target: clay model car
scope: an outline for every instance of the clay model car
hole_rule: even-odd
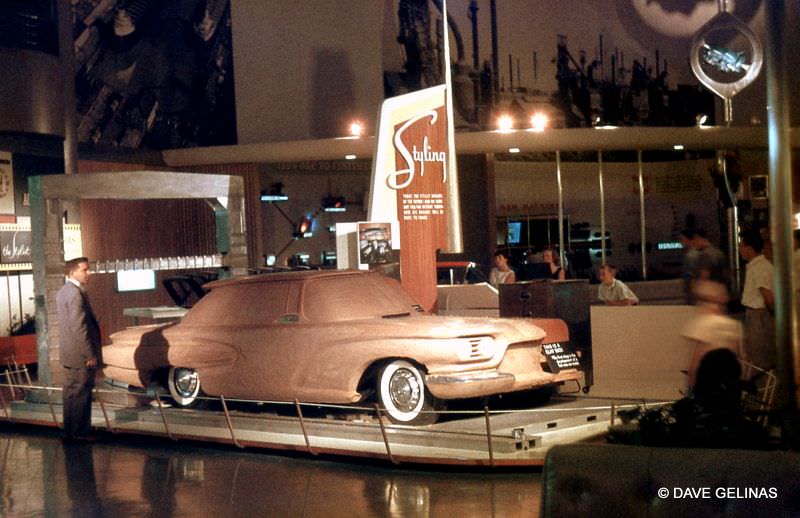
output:
[[[294,401],[338,404],[377,400],[394,422],[420,424],[435,421],[436,414],[430,411],[448,400],[490,395],[553,385],[580,377],[576,367],[551,373],[540,346],[548,333],[548,342],[568,341],[568,331],[562,320],[468,318],[435,316],[423,313],[395,280],[376,273],[328,270],[269,274],[215,281],[204,286],[210,290],[178,323],[132,327],[112,335],[112,344],[104,347],[105,376],[138,388],[155,383],[165,384],[178,405],[189,406],[202,394],[263,401]]]

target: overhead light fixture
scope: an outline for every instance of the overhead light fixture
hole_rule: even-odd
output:
[[[346,212],[346,203],[344,197],[338,197],[328,196],[323,199],[323,212]]]
[[[509,132],[513,129],[514,123],[513,119],[510,115],[505,114],[498,116],[497,123],[497,127],[499,131],[504,132]]]
[[[350,136],[358,138],[362,136],[364,132],[364,125],[359,121],[354,121],[349,125],[349,130]]]
[[[542,132],[547,126],[548,122],[548,118],[546,114],[540,112],[536,112],[531,118],[531,130],[538,132]]]
[[[516,147],[512,147],[508,149],[509,154],[510,153],[515,154],[520,152],[520,148]]]
[[[305,216],[297,223],[294,231],[292,235],[293,239],[309,238],[313,236],[312,221],[311,217]]]
[[[283,191],[284,184],[281,182],[277,182],[271,185],[269,190],[262,191],[260,197],[260,201],[273,203],[276,202],[284,202],[289,200],[288,195],[284,194]]]
[[[355,160],[357,157],[357,155],[353,154],[347,154],[346,156],[345,154],[345,159],[348,160]]]
[[[685,149],[683,144],[676,144],[674,145],[673,146],[673,150],[677,151],[681,151]]]

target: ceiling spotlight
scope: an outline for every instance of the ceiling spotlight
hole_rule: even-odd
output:
[[[676,144],[674,145],[673,146],[673,150],[677,151],[681,151],[685,149],[683,144]]]
[[[345,154],[345,159],[348,160],[355,160],[357,157],[357,155],[353,154],[347,154],[346,156]]]
[[[350,135],[357,138],[362,136],[364,132],[364,125],[358,121],[354,121],[350,124],[349,129]]]
[[[513,154],[518,153],[520,152],[520,148],[516,147],[512,147],[508,149],[508,152]]]
[[[514,125],[513,119],[510,115],[504,114],[499,116],[497,122],[497,126],[499,131],[504,132],[508,132],[512,130]]]
[[[540,132],[544,131],[548,123],[548,117],[544,113],[538,112],[531,117],[531,128],[533,131]]]

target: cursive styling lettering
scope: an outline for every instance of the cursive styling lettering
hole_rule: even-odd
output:
[[[411,152],[402,141],[402,137],[407,128],[416,122],[426,117],[431,117],[430,126],[438,120],[438,114],[434,109],[426,113],[421,114],[408,120],[396,131],[393,141],[395,147],[407,165],[407,168],[397,170],[388,174],[386,178],[387,185],[392,189],[397,190],[403,189],[411,184],[416,174],[416,163],[420,162],[420,176],[424,176],[425,162],[438,162],[442,164],[443,184],[446,180],[446,151],[432,151],[432,147],[428,143],[428,136],[423,137],[422,150],[413,145]],[[399,177],[407,175],[405,181],[398,183]]]

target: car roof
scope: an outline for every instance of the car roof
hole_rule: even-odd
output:
[[[351,270],[309,270],[269,273],[236,277],[222,280],[213,281],[203,285],[204,288],[212,289],[220,287],[244,284],[280,282],[304,282],[313,279],[336,277],[352,277],[357,276],[370,275],[370,272],[350,269]]]

